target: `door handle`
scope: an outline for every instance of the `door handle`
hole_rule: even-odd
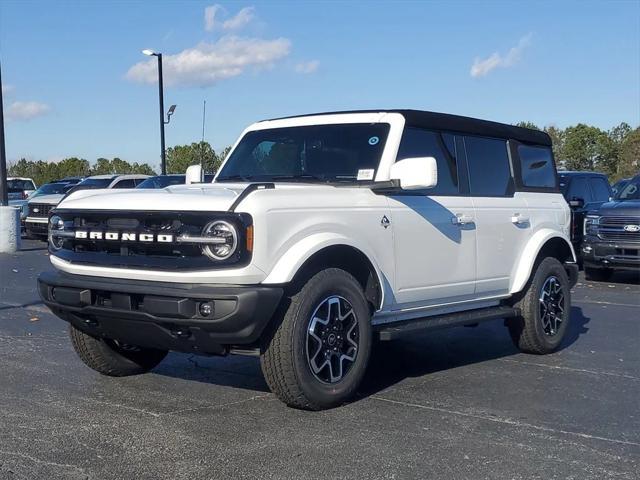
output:
[[[529,223],[529,217],[516,213],[511,217],[511,221],[513,224],[520,225]]]
[[[460,225],[460,226],[473,223],[473,217],[469,215],[465,214],[456,214],[451,220],[454,225]]]

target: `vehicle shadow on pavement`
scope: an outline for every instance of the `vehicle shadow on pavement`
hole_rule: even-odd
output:
[[[159,365],[152,371],[156,374],[179,379],[211,384],[221,386],[265,392],[270,392],[263,376],[259,361],[257,357],[243,356],[210,357],[179,353],[172,353]]]
[[[636,285],[640,285],[640,272],[634,271],[622,271],[614,273],[609,281],[602,283],[616,283]]]
[[[502,319],[486,323],[477,328],[456,328],[426,332],[408,339],[386,342],[379,342],[374,348],[368,369],[358,394],[362,398],[373,395],[394,385],[408,378],[417,377],[516,355],[521,353],[513,344]],[[564,350],[572,345],[590,329],[586,326],[591,319],[584,316],[581,308],[573,306],[571,312],[571,320],[569,328],[559,350]]]
[[[43,246],[24,248],[20,248],[19,251],[22,252],[40,251],[44,251],[47,250],[47,245],[45,244]]]
[[[406,339],[377,343],[372,352],[368,369],[355,401],[375,394],[411,377],[419,377],[464,366],[511,356],[522,353],[513,345],[502,319],[486,323],[477,328],[455,328],[428,332]],[[228,387],[265,392],[269,391],[261,371],[258,358],[245,356],[207,357],[172,352],[153,372],[158,375]],[[570,347],[583,335],[587,333],[590,318],[584,316],[581,308],[573,306],[571,312],[571,324],[559,350]]]

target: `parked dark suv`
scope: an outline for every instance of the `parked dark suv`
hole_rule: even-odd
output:
[[[580,247],[583,237],[583,230],[584,218],[587,212],[596,210],[603,204],[609,201],[614,196],[606,175],[594,172],[562,171],[558,173],[560,188],[563,195],[570,206],[572,211],[571,234],[571,240],[577,255],[580,257]]]
[[[615,270],[634,270],[640,274],[640,175],[637,175],[618,193],[612,201],[605,203],[598,209],[586,215],[584,225],[584,239],[581,249],[585,271],[586,279],[601,280],[607,280]]]

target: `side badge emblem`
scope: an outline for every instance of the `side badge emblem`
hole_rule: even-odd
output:
[[[386,215],[382,217],[381,222],[381,226],[385,228],[386,230],[390,224],[390,222]]]

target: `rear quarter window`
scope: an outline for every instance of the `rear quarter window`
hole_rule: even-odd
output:
[[[517,148],[520,164],[522,185],[526,187],[535,188],[548,188],[552,189],[556,188],[556,172],[554,167],[552,153],[550,148],[546,147],[524,145],[520,144]]]

